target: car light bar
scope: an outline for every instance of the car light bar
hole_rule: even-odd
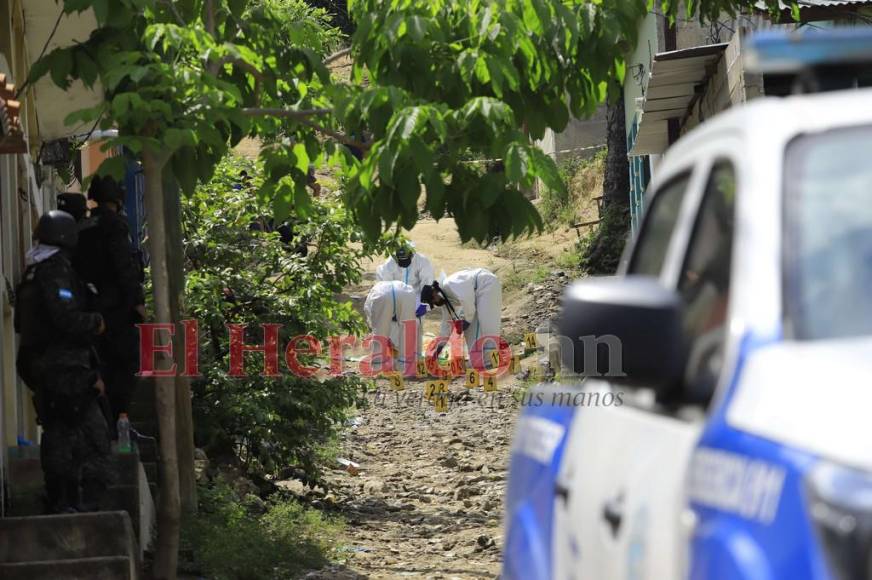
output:
[[[758,33],[751,37],[745,57],[745,67],[749,72],[761,74],[793,74],[820,67],[867,63],[872,64],[872,27],[852,27],[825,30],[769,31]]]

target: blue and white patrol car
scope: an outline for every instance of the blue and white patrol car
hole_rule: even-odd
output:
[[[764,98],[719,115],[680,139],[666,154],[649,189],[647,213],[616,277],[584,279],[567,289],[560,334],[571,337],[615,337],[622,342],[617,359],[605,339],[593,356],[610,375],[540,388],[542,405],[528,404],[521,414],[513,447],[507,501],[503,578],[512,579],[640,579],[855,580],[872,578],[872,88],[773,99]],[[586,393],[588,404],[568,405],[569,396],[554,400],[554,392]],[[574,368],[579,371],[587,362],[577,340]]]

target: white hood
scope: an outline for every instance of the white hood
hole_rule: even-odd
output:
[[[784,342],[760,349],[749,356],[727,414],[728,423],[735,428],[804,450],[849,465],[872,471],[872,347],[872,337],[802,342]]]

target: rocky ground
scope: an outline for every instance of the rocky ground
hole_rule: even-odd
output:
[[[382,389],[370,396],[370,406],[353,423],[342,444],[342,456],[360,465],[356,470],[337,470],[328,475],[331,491],[322,501],[333,504],[347,522],[345,543],[341,550],[342,564],[311,574],[309,578],[494,578],[499,574],[502,542],[502,499],[505,492],[509,450],[517,404],[511,393],[517,382],[513,379],[503,380],[494,394],[464,388],[461,378],[452,382],[450,407],[447,413],[437,413],[423,397],[424,382],[408,382],[400,393]]]

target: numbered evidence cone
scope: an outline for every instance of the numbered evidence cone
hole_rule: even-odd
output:
[[[446,388],[445,391],[437,393],[435,396],[434,410],[439,413],[447,413],[449,409],[448,393]]]
[[[404,390],[404,381],[403,377],[401,373],[397,371],[392,372],[384,373],[384,375],[388,380],[391,386],[392,390],[397,391]]]
[[[453,377],[459,376],[465,373],[466,367],[465,363],[465,359],[460,357],[456,357],[451,359],[450,364],[450,372]]]
[[[447,394],[448,390],[446,380],[430,380],[425,385],[424,397],[429,402],[435,404],[438,395],[441,393]]]
[[[518,354],[513,354],[511,358],[509,369],[509,373],[514,375],[520,373],[522,369],[521,366],[521,356]]]
[[[418,359],[416,366],[416,370],[418,378],[423,378],[428,376],[428,373],[425,359]]]
[[[490,353],[490,361],[492,369],[498,369],[500,366],[500,352],[497,350],[491,350]]]
[[[497,391],[497,380],[495,376],[484,376],[483,379],[483,392],[492,392]]]
[[[524,348],[525,354],[533,351],[537,349],[538,344],[536,334],[535,332],[529,332],[524,335]]]
[[[478,388],[479,383],[479,373],[474,369],[467,369],[466,374],[466,380],[464,386],[468,389]]]

